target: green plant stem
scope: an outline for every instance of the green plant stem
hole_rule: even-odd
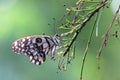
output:
[[[90,36],[87,43],[86,49],[85,49],[82,61],[82,66],[80,72],[81,70],[80,76],[80,80],[82,80],[84,67],[86,58],[88,53],[88,51],[92,37],[95,27],[97,23],[98,18],[99,16],[98,17],[99,13],[97,13],[97,17],[96,15],[95,21],[93,25],[92,30],[90,34]]]

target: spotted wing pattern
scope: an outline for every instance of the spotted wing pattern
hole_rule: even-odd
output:
[[[37,65],[39,65],[45,61],[46,59],[46,55],[50,55],[52,59],[54,56],[56,51],[56,47],[58,46],[60,42],[58,41],[60,41],[57,37],[43,36],[30,36],[28,37],[22,38],[17,40],[12,44],[12,48],[15,53],[27,55],[30,59],[31,62]]]

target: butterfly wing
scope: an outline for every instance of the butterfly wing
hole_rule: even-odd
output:
[[[24,37],[26,38],[22,38],[17,40],[12,44],[12,48],[14,52],[18,54],[22,54],[27,55],[30,59],[31,62],[37,65],[39,65],[45,61],[46,59],[45,51],[44,53],[43,50],[42,46],[43,48],[40,36],[39,38],[33,37]]]
[[[54,57],[56,50],[56,46],[59,46],[55,43],[59,43],[52,38],[53,37],[47,36],[30,36],[28,37],[22,38],[17,40],[12,44],[12,48],[15,53],[27,55],[30,59],[31,62],[37,65],[39,65],[45,61],[46,59],[46,55],[50,55],[52,59],[53,57],[54,59]]]
[[[32,53],[29,54],[30,62],[34,63],[34,64],[38,65],[42,64],[46,59],[46,56],[44,52],[42,51],[38,52]],[[35,53],[36,53],[36,54],[35,55]]]
[[[23,39],[19,39],[15,41],[12,45],[12,49],[15,53],[20,54],[25,54],[26,56],[26,51],[27,51],[29,47],[26,45],[29,43],[29,39],[25,38],[21,38]]]

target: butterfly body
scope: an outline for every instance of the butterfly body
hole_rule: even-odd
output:
[[[22,38],[17,40],[12,44],[12,48],[15,53],[27,55],[30,59],[31,62],[37,65],[39,65],[45,61],[46,59],[46,55],[50,55],[51,59],[52,57],[53,59],[56,52],[56,50],[60,43],[60,38],[58,36],[50,37],[52,36],[47,36],[43,35],[45,36],[41,36],[37,35],[39,36],[30,36]]]

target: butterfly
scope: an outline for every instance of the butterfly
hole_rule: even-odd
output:
[[[48,55],[52,58],[54,58],[56,51],[58,48],[60,44],[61,38],[60,40],[60,36],[56,35],[52,37],[50,36],[42,35],[44,36],[38,35],[34,35],[36,36],[30,36],[22,38],[19,39],[12,43],[12,49],[15,53],[27,55],[29,57],[30,61],[31,62],[37,65],[39,65],[43,63],[46,59],[47,54]]]

